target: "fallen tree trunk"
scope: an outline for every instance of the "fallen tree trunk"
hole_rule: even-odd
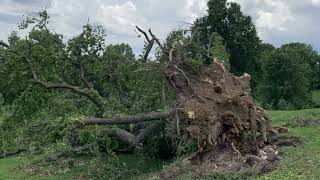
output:
[[[25,148],[19,148],[19,149],[12,151],[4,153],[0,155],[0,159],[5,158],[7,157],[16,155],[21,153],[25,151],[27,151],[27,149]]]
[[[124,124],[143,123],[141,122],[153,121],[167,118],[170,116],[171,112],[151,112],[151,113],[139,115],[130,116],[124,117],[104,118],[98,118],[92,117],[81,120],[80,123],[83,125],[109,125]]]
[[[159,121],[161,122],[158,122],[152,123],[145,128],[140,130],[140,132],[136,135],[133,134],[123,129],[117,128],[113,128],[105,130],[104,132],[109,135],[116,138],[121,141],[127,144],[130,147],[127,149],[133,148],[131,147],[141,146],[143,142],[147,140],[147,138],[155,132],[155,131],[163,122]]]
[[[145,114],[130,116],[125,117],[103,118],[99,118],[91,117],[80,120],[75,126],[71,129],[69,137],[69,141],[72,146],[79,146],[78,139],[78,129],[83,126],[98,125],[111,125],[130,124],[134,124],[153,121],[157,121],[165,119],[169,117],[172,113],[172,110],[167,112],[153,112]],[[108,135],[114,137],[128,145],[129,145],[129,148],[141,145],[155,130],[163,122],[152,122],[151,124],[144,128],[140,130],[139,135],[134,135],[134,134],[123,129],[114,127],[114,128],[107,129],[103,132]]]

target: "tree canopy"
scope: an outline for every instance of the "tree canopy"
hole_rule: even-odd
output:
[[[311,91],[320,87],[320,56],[311,46],[303,43],[290,43],[277,48],[270,44],[261,42],[251,17],[244,14],[238,4],[224,0],[208,0],[208,15],[197,19],[190,28],[176,30],[169,33],[163,42],[150,30],[146,31],[137,27],[136,31],[146,42],[141,54],[136,56],[128,43],[109,44],[105,29],[100,25],[84,24],[80,33],[69,39],[50,28],[50,18],[46,11],[42,11],[33,17],[28,17],[19,24],[19,28],[31,30],[23,37],[13,31],[9,37],[8,43],[0,40],[0,156],[26,151],[39,167],[58,161],[67,156],[107,154],[108,157],[116,157],[116,153],[140,153],[146,156],[172,158],[196,154],[200,157],[207,152],[218,150],[224,153],[231,152],[240,165],[246,157],[240,154],[250,155],[264,149],[269,142],[268,135],[274,133],[271,127],[271,121],[264,110],[253,102],[259,101],[264,108],[277,109],[299,109],[312,107]],[[155,55],[150,58],[153,48],[156,48]],[[98,176],[100,168],[93,167]],[[254,160],[263,161],[263,157],[258,157]],[[111,173],[110,167],[103,166]]]
[[[195,34],[200,40],[202,46],[206,49],[210,48],[210,43],[208,40],[210,36],[214,33],[218,33],[223,38],[226,49],[229,54],[230,52],[230,61],[231,71],[236,74],[242,74],[245,72],[249,73],[253,73],[256,71],[257,61],[256,63],[259,54],[260,38],[258,37],[256,29],[252,21],[251,17],[243,14],[240,7],[237,3],[229,2],[226,0],[208,0],[208,15],[204,17],[197,19],[194,24],[193,30]]]
[[[275,49],[271,47],[265,48],[272,51],[267,51],[263,57],[265,58],[263,62],[264,76],[260,94],[262,95],[263,101],[265,103],[269,103],[273,107],[281,109],[290,108],[292,109],[297,108],[301,109],[309,106],[311,101],[311,92],[314,79],[317,75],[315,71],[312,70],[319,57],[316,51],[313,50],[311,46],[300,43],[292,43],[283,45],[279,48]]]

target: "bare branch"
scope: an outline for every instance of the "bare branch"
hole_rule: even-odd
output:
[[[148,45],[147,45],[145,53],[143,57],[143,62],[146,62],[149,55],[153,47],[155,41],[154,40],[153,38],[152,41],[151,39]]]
[[[107,134],[111,136],[115,137],[119,140],[129,145],[130,146],[134,146],[136,143],[136,139],[135,135],[125,130],[118,128],[111,128],[113,129],[108,129],[104,131]]]
[[[47,89],[66,89],[70,90],[74,93],[84,96],[88,98],[96,105],[100,108],[102,108],[102,104],[92,95],[92,91],[88,89],[82,89],[79,87],[64,83],[58,84],[42,81],[38,79],[34,79],[33,82],[36,84],[38,84]]]
[[[126,117],[105,118],[95,118],[93,117],[82,120],[80,123],[84,125],[109,125],[122,124],[126,124],[139,123],[149,121],[160,120],[166,118],[170,116],[171,112],[151,112],[151,113],[139,115],[130,116]]]
[[[2,41],[0,41],[0,45],[6,48],[9,48],[10,46],[4,42]]]
[[[156,42],[161,49],[162,51],[166,51],[164,47],[158,38],[152,33],[151,29],[149,29],[149,33],[151,36]]]
[[[147,42],[146,41],[146,45],[147,43],[144,55],[142,60],[144,61],[142,62],[146,62],[149,55],[153,47],[155,40],[154,38],[150,39],[147,33],[148,32],[146,32],[137,26],[136,25],[137,30],[144,35],[145,38]]]
[[[173,53],[175,49],[173,48],[171,48],[169,52],[169,61],[168,65],[171,61],[172,63],[173,58],[172,60],[173,56]]]
[[[150,39],[147,33],[143,30],[137,26],[136,25],[137,30],[144,35],[144,36],[148,43],[150,43],[151,40]]]
[[[141,146],[143,142],[147,140],[150,135],[155,132],[155,129],[159,127],[161,124],[161,122],[157,122],[151,124],[144,129],[142,129],[138,135],[135,135],[123,129],[117,128],[115,128],[104,130],[105,133],[116,138],[130,146],[126,149],[131,149],[132,147]]]
[[[145,129],[141,130],[141,132],[136,136],[136,140],[137,146],[139,143],[143,143],[155,130],[156,129],[161,125],[161,122],[155,122],[157,123],[153,123],[146,127]]]
[[[28,150],[25,148],[20,148],[13,151],[9,152],[6,152],[2,154],[0,154],[0,159],[5,158],[7,157],[16,155],[22,152],[24,152]]]

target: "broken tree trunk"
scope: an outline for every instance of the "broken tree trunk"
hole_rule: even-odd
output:
[[[183,131],[188,137],[196,142],[198,146],[198,152],[207,152],[211,151],[218,145],[224,144],[233,146],[233,148],[245,153],[257,153],[259,148],[263,148],[267,142],[267,135],[270,129],[270,125],[271,121],[268,117],[263,109],[255,105],[251,97],[250,82],[250,75],[246,74],[240,77],[236,77],[225,69],[222,63],[214,59],[211,65],[203,65],[200,69],[200,71],[195,74],[190,73],[190,66],[187,65],[182,54],[179,49],[171,49],[168,54],[168,63],[164,71],[164,73],[168,81],[175,90],[177,105],[175,114],[176,114],[177,125],[183,124],[187,127]]]

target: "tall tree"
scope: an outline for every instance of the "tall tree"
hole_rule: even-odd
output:
[[[227,50],[230,54],[230,59],[231,71],[236,74],[241,74],[245,72],[249,73],[254,74],[257,68],[257,60],[259,52],[260,39],[259,38],[255,27],[250,16],[245,15],[241,12],[240,5],[233,3],[227,2],[227,0],[209,0],[208,5],[208,15],[204,17],[197,19],[194,24],[193,31],[200,40],[204,48],[208,49],[210,46],[209,37],[215,32],[219,34],[223,37],[225,45]]]
[[[298,109],[306,107],[311,101],[311,87],[313,72],[311,66],[314,60],[317,56],[316,52],[309,46],[304,44],[296,43],[292,43],[281,46],[282,47],[272,51],[269,55],[266,55],[263,63],[264,65],[264,78],[261,89],[260,94],[262,95],[262,99],[265,104],[268,104],[277,109],[292,108],[298,108]]]

